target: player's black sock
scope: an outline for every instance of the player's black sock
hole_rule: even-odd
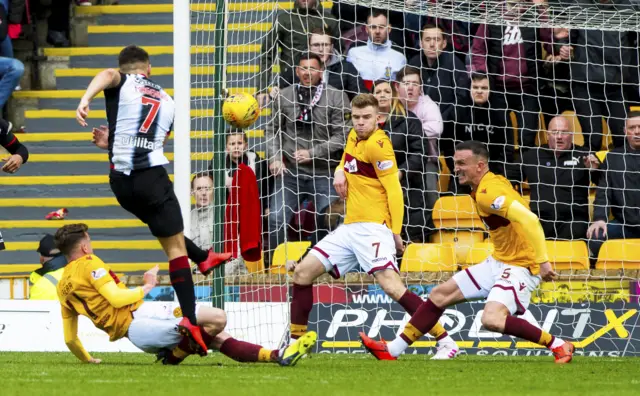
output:
[[[182,316],[188,318],[193,325],[197,325],[196,313],[196,300],[193,280],[190,269],[189,261],[186,256],[182,256],[169,261],[169,269],[170,279],[177,296],[182,312]]]
[[[204,262],[208,256],[208,252],[204,250],[199,248],[194,242],[185,236],[185,241],[188,258],[192,261],[197,264]]]

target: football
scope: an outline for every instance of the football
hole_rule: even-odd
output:
[[[252,95],[245,93],[237,93],[230,96],[224,101],[222,109],[223,116],[227,123],[237,128],[246,128],[253,124],[258,118],[260,114],[260,108],[258,102]]]

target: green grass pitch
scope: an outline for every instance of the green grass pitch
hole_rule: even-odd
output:
[[[380,362],[367,355],[313,355],[292,368],[269,364],[239,364],[217,353],[204,358],[191,357],[179,366],[164,366],[154,363],[154,357],[147,354],[97,353],[93,356],[104,360],[100,365],[80,364],[71,353],[0,353],[1,396],[22,395],[106,395],[110,396],[131,395],[170,395],[189,396],[212,395],[324,395],[474,395],[640,395],[640,358],[595,358],[577,357],[570,365],[556,366],[550,357],[515,357],[463,356],[453,361],[433,362],[420,355],[403,356],[398,362]]]

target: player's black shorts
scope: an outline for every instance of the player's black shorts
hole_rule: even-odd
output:
[[[165,168],[161,166],[134,171],[128,176],[120,172],[112,170],[110,174],[110,186],[121,207],[133,214],[148,226],[152,234],[156,237],[169,237],[184,231],[184,225],[180,207],[171,182]]]

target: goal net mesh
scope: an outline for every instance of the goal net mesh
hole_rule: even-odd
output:
[[[548,249],[560,278],[535,290],[524,318],[555,335],[576,342],[580,354],[601,356],[640,355],[638,320],[638,246],[628,233],[623,244],[606,243],[597,255],[585,234],[593,219],[597,184],[607,177],[597,167],[610,149],[625,146],[625,114],[638,100],[638,40],[640,16],[633,2],[552,0],[548,2],[391,0],[323,2],[319,8],[314,0],[264,2],[196,0],[191,2],[192,108],[200,111],[192,121],[192,171],[195,177],[208,174],[214,156],[226,156],[225,178],[222,207],[226,226],[232,217],[243,219],[243,207],[225,203],[239,160],[255,170],[261,215],[243,229],[261,225],[262,260],[251,261],[241,258],[242,233],[212,233],[214,206],[194,203],[191,228],[201,246],[208,249],[213,239],[225,239],[236,259],[226,266],[223,291],[214,289],[215,279],[197,276],[198,300],[209,301],[214,293],[223,293],[229,322],[227,330],[237,337],[273,348],[288,340],[291,274],[287,265],[301,260],[313,244],[343,222],[344,206],[331,186],[333,173],[342,152],[331,145],[345,140],[350,126],[349,101],[355,94],[375,89],[378,99],[386,87],[405,106],[404,121],[384,125],[392,140],[400,168],[406,208],[403,238],[409,245],[399,261],[401,278],[408,288],[426,300],[431,290],[460,270],[483,261],[494,250],[486,228],[494,226],[479,218],[467,191],[455,181],[451,171],[454,143],[474,139],[489,145],[491,170],[505,175],[541,218],[549,219],[545,227]],[[363,352],[357,333],[364,330],[369,336],[394,339],[410,316],[381,289],[372,276],[357,268],[335,280],[326,273],[316,281],[309,329],[319,332],[318,352]],[[549,352],[525,341],[486,331],[481,324],[483,301],[457,304],[446,311],[441,322],[466,354],[541,355]],[[235,92],[253,93],[266,103],[257,122],[243,131],[214,130],[214,97]],[[317,89],[305,93],[296,71],[299,57],[308,50],[318,54],[326,64],[321,76],[325,99],[316,100]],[[412,83],[398,80],[396,74],[405,63],[417,67],[428,107],[417,106],[409,93]],[[607,189],[601,214],[617,208],[625,213],[640,201],[621,203]],[[426,335],[409,353],[434,353],[436,341]],[[381,52],[375,34],[387,34],[394,44]],[[224,137],[225,148],[215,152],[214,136]],[[367,18],[373,8],[383,10],[387,18]],[[482,85],[486,81],[490,90],[488,102],[482,104]],[[212,92],[214,80],[221,79],[226,92]],[[215,49],[215,35],[224,35],[224,47]],[[420,135],[411,135],[408,125],[417,125]],[[436,30],[422,31],[424,24],[434,24]],[[301,102],[312,109],[308,120]],[[562,114],[568,126],[559,121],[551,119]],[[625,185],[631,194],[640,186]],[[213,51],[225,51],[220,59]]]

